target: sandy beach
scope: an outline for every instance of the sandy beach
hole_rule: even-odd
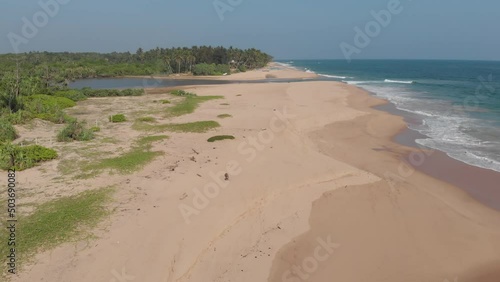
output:
[[[398,144],[392,139],[406,127],[403,118],[371,107],[385,103],[356,87],[337,82],[323,81],[306,81],[287,83],[260,83],[189,87],[185,89],[200,96],[221,94],[225,99],[204,102],[194,113],[173,118],[169,122],[191,122],[217,119],[217,115],[228,114],[232,117],[218,120],[222,127],[203,133],[185,133],[165,132],[170,138],[154,145],[154,150],[166,153],[137,172],[128,175],[104,174],[89,179],[55,183],[52,178],[58,177],[57,160],[22,173],[19,182],[46,188],[46,198],[112,185],[117,188],[112,215],[94,231],[97,238],[82,242],[67,243],[37,256],[13,281],[152,281],[218,281],[253,282],[257,281],[432,282],[498,282],[500,275],[500,213],[474,199],[463,189],[427,174],[421,168],[432,164],[435,156],[429,151]],[[229,76],[222,79],[249,80],[272,78],[312,78],[316,75],[274,65],[267,68]],[[93,98],[86,104],[79,104],[73,111],[97,110],[93,104],[116,101],[131,109],[143,102],[168,96],[168,89],[148,89],[146,97]],[[141,135],[125,122],[108,133],[120,140],[128,140]],[[481,186],[482,180],[466,168],[445,173],[468,175],[474,185]],[[210,143],[206,140],[215,135],[233,135],[236,139]],[[99,116],[87,116],[89,120],[106,119],[106,113]]]

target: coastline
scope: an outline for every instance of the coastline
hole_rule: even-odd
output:
[[[36,281],[42,277],[51,281],[110,281],[112,272],[122,270],[142,281],[301,281],[300,275],[291,275],[295,266],[311,268],[316,263],[314,271],[304,271],[308,281],[325,281],[335,279],[342,281],[452,281],[455,276],[467,282],[467,276],[491,272],[500,260],[500,214],[473,200],[461,189],[401,164],[401,159],[418,150],[393,142],[395,136],[407,126],[402,117],[371,108],[387,102],[372,96],[362,89],[341,83],[324,81],[281,84],[272,83],[199,86],[186,88],[200,95],[225,95],[228,106],[213,101],[202,104],[195,113],[177,118],[174,122],[186,122],[211,118],[221,113],[231,114],[233,118],[220,121],[222,128],[202,134],[172,134],[167,143],[154,147],[167,152],[166,156],[133,175],[111,177],[126,191],[135,191],[136,187],[143,187],[147,192],[127,204],[97,241],[75,253],[73,244],[65,244],[52,251],[37,255],[38,263],[20,276],[18,281]],[[215,181],[209,176],[229,169],[228,164],[235,161],[239,163],[240,173],[232,166],[231,180],[187,224],[178,208],[181,203],[189,204],[196,195],[193,189]],[[335,243],[325,260],[309,260],[318,244],[318,239]],[[231,134],[237,137],[235,142],[226,141],[212,145],[206,142],[207,138],[217,134]],[[250,79],[264,75],[268,72],[259,71],[241,74]],[[286,70],[286,75],[297,77],[311,75],[300,71]],[[179,161],[176,171],[169,171],[168,165]],[[248,147],[255,139],[260,140],[253,151]],[[289,271],[288,278],[296,280],[282,280]],[[198,162],[190,161],[193,156]]]

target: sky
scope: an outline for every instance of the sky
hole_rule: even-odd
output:
[[[500,0],[471,1],[467,0],[317,0],[313,1],[297,0],[90,0],[0,0],[0,53],[8,53],[33,51],[108,52],[135,51],[140,47],[144,49],[207,45],[260,49],[279,59],[342,59],[348,56],[353,59],[431,59],[500,60]],[[374,13],[387,16],[375,19]]]

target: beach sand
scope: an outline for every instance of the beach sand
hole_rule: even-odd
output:
[[[226,99],[205,102],[192,114],[174,118],[174,123],[214,119],[218,114],[229,114],[233,117],[220,120],[221,127],[208,133],[167,133],[172,138],[154,147],[167,153],[133,175],[100,176],[82,183],[82,187],[97,187],[114,184],[119,188],[119,198],[134,193],[134,200],[119,202],[117,210],[102,228],[96,231],[99,238],[90,242],[68,243],[36,256],[35,263],[24,270],[14,281],[273,281],[417,282],[428,281],[445,282],[500,281],[500,213],[479,203],[459,188],[415,170],[403,161],[409,155],[427,160],[431,152],[396,144],[392,138],[405,127],[403,118],[370,108],[384,102],[355,87],[336,82],[317,82],[243,84],[193,87],[188,89],[200,95],[223,95]],[[268,76],[292,78],[312,77],[300,71],[268,69],[234,75],[230,79],[259,79]],[[237,139],[211,143],[205,142],[210,136],[232,134]],[[117,138],[135,134],[132,129],[116,132]],[[230,179],[224,180],[226,171]]]

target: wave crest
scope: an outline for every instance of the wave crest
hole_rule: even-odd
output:
[[[413,84],[416,82],[412,81],[405,81],[395,80],[385,79],[384,82],[389,83],[393,83],[408,84]]]

